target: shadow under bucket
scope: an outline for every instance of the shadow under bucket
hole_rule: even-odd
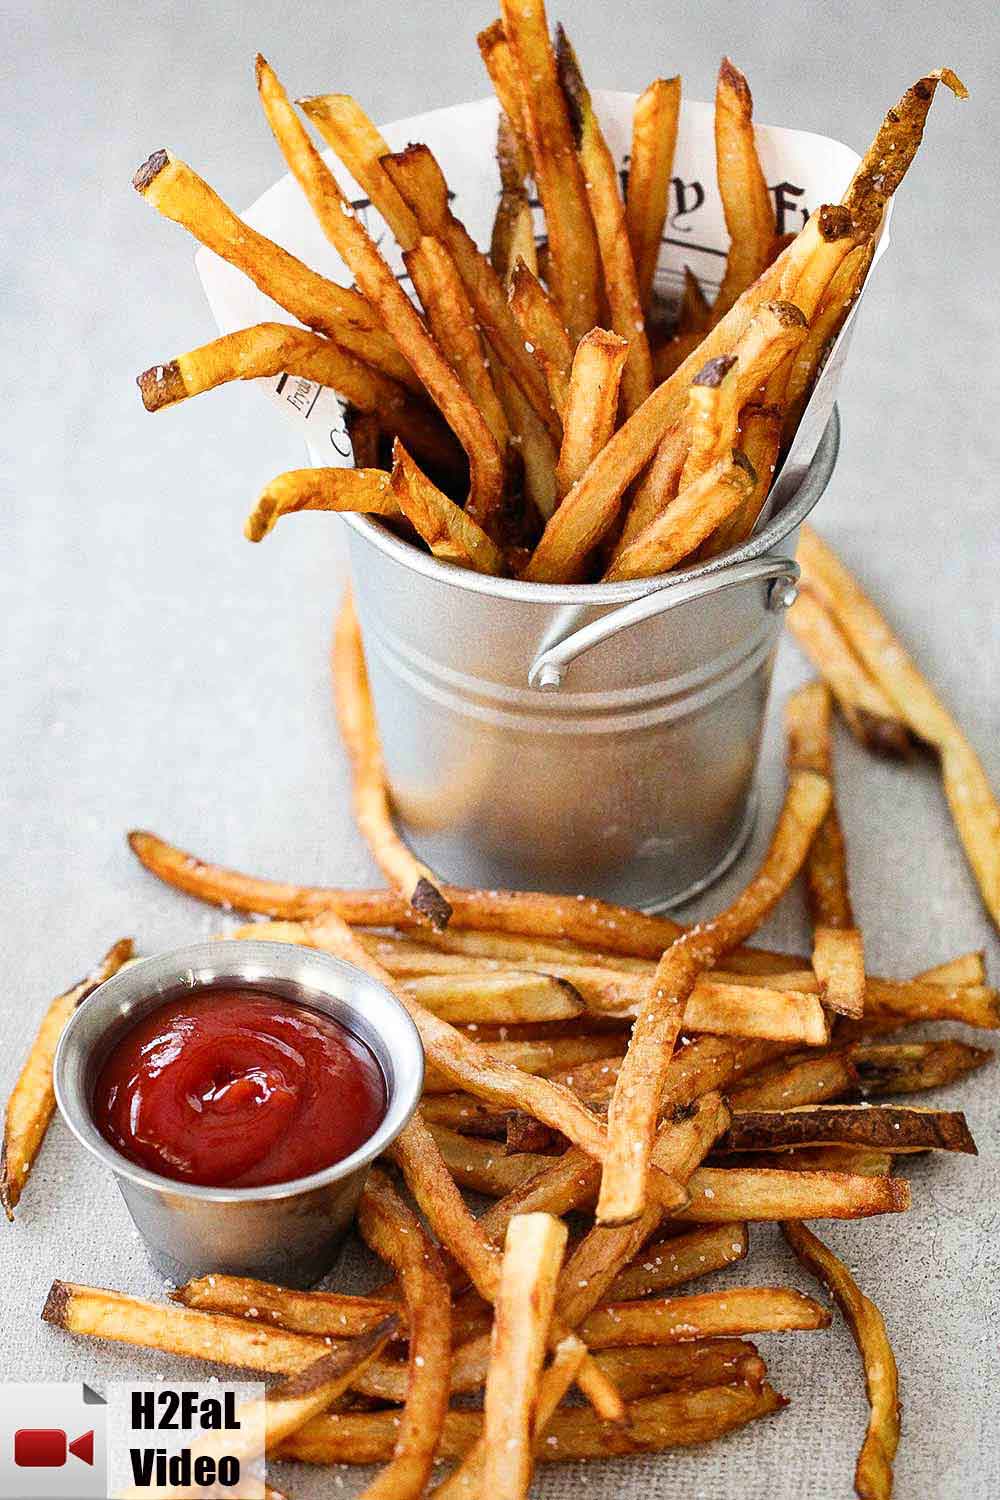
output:
[[[542,585],[488,577],[437,560],[398,538],[376,520],[347,514],[351,573],[386,768],[401,829],[412,849],[450,884],[577,893],[653,910],[684,902],[718,878],[739,854],[754,824],[754,779],[783,611],[795,598],[797,530],[821,497],[833,472],[840,439],[836,408],[811,461],[776,481],[781,508],[746,544],[704,564],[661,577],[614,584]]]

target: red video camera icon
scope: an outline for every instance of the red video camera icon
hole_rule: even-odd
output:
[[[50,1429],[19,1429],[14,1434],[14,1464],[23,1468],[56,1468],[65,1466],[69,1453],[92,1467],[94,1463],[94,1431],[90,1430],[70,1443],[64,1430]]]

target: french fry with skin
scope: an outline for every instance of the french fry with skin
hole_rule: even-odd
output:
[[[739,1286],[720,1292],[613,1304],[595,1310],[580,1324],[583,1341],[596,1350],[661,1344],[719,1336],[730,1337],[751,1333],[822,1329],[830,1325],[830,1313],[815,1300],[788,1288]]]
[[[374,1296],[356,1296],[326,1291],[303,1291],[274,1285],[251,1278],[219,1274],[211,1274],[194,1279],[169,1293],[171,1300],[189,1308],[225,1314],[275,1327],[319,1337],[329,1336],[351,1339],[370,1332],[392,1316],[397,1318],[398,1326],[390,1336],[395,1339],[406,1336],[405,1309],[400,1301]]]
[[[804,410],[827,355],[854,302],[860,294],[874,251],[874,242],[857,246],[849,252],[834,275],[810,324],[808,334],[790,363],[785,392],[786,412],[783,435],[790,442],[797,430]]]
[[[724,276],[712,311],[716,321],[734,304],[740,294],[757,280],[770,263],[776,228],[773,204],[757,154],[754,136],[752,96],[745,75],[726,57],[719,68],[715,104],[715,139],[718,182],[730,243]]]
[[[787,616],[789,627],[796,642],[826,681],[850,730],[863,747],[880,756],[906,759],[912,755],[912,744],[907,726],[891,701],[855,654],[834,617],[809,586],[800,586],[797,598]]]
[[[244,273],[264,294],[270,297],[302,323],[328,337],[348,351],[419,393],[423,388],[417,376],[381,323],[376,309],[359,292],[341,287],[315,272],[241,220],[197,173],[173,154],[162,150],[153,153],[134,175],[133,184],[142,197],[167,218],[182,225],[201,243]]]
[[[355,99],[347,94],[328,94],[300,99],[298,105],[335,153],[384,219],[404,252],[413,249],[420,237],[420,228],[415,215],[392,183],[380,161],[391,150],[381,133]]]
[[[858,1043],[850,1048],[850,1058],[857,1072],[860,1088],[865,1095],[881,1096],[915,1092],[947,1085],[991,1060],[994,1054],[989,1050],[948,1039],[910,1043]]]
[[[610,1375],[630,1402],[667,1391],[692,1391],[725,1383],[749,1385],[761,1390],[766,1377],[766,1366],[752,1343],[739,1339],[713,1339],[630,1349],[601,1351],[595,1358],[598,1364]]]
[[[508,303],[506,290],[493,268],[450,208],[447,182],[436,159],[426,145],[418,144],[381,159],[385,173],[416,215],[423,233],[440,239],[449,252],[462,279],[481,331],[555,441],[560,435],[560,425],[550,401],[544,377],[524,347],[524,341]]]
[[[274,72],[262,57],[257,58],[258,95],[281,152],[307,199],[323,232],[353,273],[364,294],[424,384],[467,454],[470,470],[469,512],[478,522],[488,518],[501,502],[504,482],[503,457],[486,422],[368,234],[303,127]]]
[[[476,520],[441,491],[423,472],[397,438],[393,447],[393,467],[390,479],[390,491],[399,508],[426,543],[435,557],[462,565],[483,574],[499,576],[506,572],[506,562],[503,554]]]
[[[602,329],[593,329],[581,339],[574,354],[563,417],[563,438],[556,470],[557,493],[561,499],[581,476],[614,431],[617,419],[619,390],[630,347],[618,335]]]
[[[410,444],[421,459],[452,474],[461,473],[461,453],[452,435],[433,408],[396,381],[316,333],[280,323],[262,323],[222,337],[166,363],[153,366],[136,379],[146,409],[153,412],[231,381],[253,379],[287,373],[312,380],[333,390],[360,411],[376,413],[384,430]]]
[[[826,1104],[765,1111],[738,1111],[725,1135],[720,1139],[718,1149],[726,1152],[769,1151],[818,1146],[866,1147],[898,1155],[931,1150],[978,1154],[963,1113],[925,1109]]]
[[[609,1109],[608,1140],[597,1218],[605,1223],[626,1222],[640,1214],[644,1205],[645,1168],[652,1147],[657,1109],[687,1000],[700,972],[717,964],[727,951],[746,939],[770,912],[803,864],[814,833],[830,805],[830,788],[826,780],[811,773],[792,774],[786,800],[768,852],[758,874],[722,914],[679,938],[663,955],[651,985],[649,1004],[637,1019]]]
[[[64,1027],[80,1004],[100,985],[113,976],[133,955],[133,941],[124,937],[111,947],[89,975],[52,1001],[48,1007],[7,1103],[0,1161],[0,1201],[10,1223],[55,1110],[55,1097],[53,1085],[53,1065],[56,1049]]]
[[[654,280],[666,219],[681,100],[681,80],[678,76],[668,79],[656,79],[640,95],[634,106],[630,160],[625,206],[627,230],[632,250],[638,292],[646,318],[650,316]]]
[[[620,1270],[607,1289],[607,1299],[612,1302],[631,1301],[668,1290],[747,1258],[748,1238],[746,1224],[737,1224],[706,1225],[660,1241],[646,1244],[629,1265]],[[628,1399],[627,1387],[620,1392]]]
[[[791,1222],[782,1226],[785,1238],[801,1264],[825,1285],[835,1300],[851,1331],[863,1363],[870,1413],[867,1431],[856,1465],[855,1488],[861,1500],[890,1500],[893,1482],[893,1465],[900,1437],[900,1409],[897,1366],[882,1315],[874,1304],[863,1294],[844,1264],[803,1223]]]
[[[378,732],[371,701],[360,631],[351,599],[347,593],[337,617],[333,653],[334,691],[338,723],[351,765],[355,819],[379,866],[417,914],[436,927],[445,927],[452,912],[449,904],[437,888],[437,877],[411,854],[393,828]]]
[[[522,176],[530,175],[531,158],[524,118],[523,99],[515,61],[501,20],[497,19],[477,35],[477,44],[483,61],[495,90],[501,111],[509,121],[520,150],[523,155]]]
[[[501,182],[501,193],[491,232],[490,261],[502,284],[507,285],[519,258],[523,259],[528,267],[537,275],[537,258],[531,205],[525,182],[530,163],[518,140],[508,115],[501,109],[498,121],[496,155]]]
[[[805,876],[813,935],[813,967],[824,1003],[838,1013],[857,1018],[863,1014],[865,1001],[865,975],[863,939],[855,924],[848,886],[845,843],[833,796],[830,807],[816,833],[806,861]],[[788,769],[810,770],[826,777],[833,788],[833,761],[830,731],[830,692],[822,682],[811,682],[790,697],[785,708]]]
[[[750,536],[769,493],[777,465],[782,443],[783,409],[779,406],[754,404],[742,407],[739,419],[739,446],[753,468],[757,478],[753,489],[706,543],[702,555],[707,558],[742,545]]]
[[[286,515],[309,511],[330,512],[354,512],[399,518],[402,512],[390,485],[390,476],[383,470],[367,468],[326,468],[289,471],[278,476],[262,491],[244,525],[244,534],[250,542],[259,542],[269,535],[280,518]]]
[[[808,586],[815,590],[871,676],[887,696],[912,733],[938,751],[944,788],[951,814],[986,907],[996,925],[1000,928],[1000,807],[982,765],[955,719],[949,714],[879,610],[836,555],[810,527],[804,527],[800,540],[799,555]]]
[[[627,546],[618,555],[604,576],[606,582],[655,576],[668,571],[689,556],[754,489],[757,477],[748,459],[736,448],[729,455],[721,458],[689,486]]]
[[[526,347],[543,372],[553,404],[560,417],[565,418],[574,352],[574,347],[559,310],[529,266],[523,260],[515,263],[510,282],[509,298],[511,310],[523,335]]]
[[[556,29],[556,66],[573,133],[596,236],[612,330],[628,344],[621,385],[623,414],[630,415],[651,393],[654,382],[649,344],[645,326],[645,311],[637,280],[616,163],[610,151],[597,118],[573,48],[561,24]]]
[[[513,1217],[508,1227],[495,1307],[484,1401],[482,1492],[501,1500],[526,1500],[532,1470],[532,1442],[543,1362],[555,1303],[556,1286],[567,1239],[567,1227],[551,1215],[533,1214]]]
[[[548,279],[570,333],[576,341],[600,322],[601,276],[599,250],[582,168],[576,153],[572,124],[560,85],[543,0],[501,0],[501,15],[520,90],[524,128],[532,156],[533,174],[545,215],[550,260]]]
[[[422,1495],[431,1471],[448,1404],[451,1353],[451,1309],[449,1289],[437,1249],[417,1218],[398,1197],[382,1173],[372,1169],[362,1192],[358,1213],[358,1227],[368,1246],[394,1269],[400,1278],[407,1312],[409,1348],[406,1402],[400,1420],[393,1460],[364,1491],[366,1500],[403,1500]]]

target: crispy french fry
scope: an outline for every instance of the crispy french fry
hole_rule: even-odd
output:
[[[417,913],[436,927],[446,927],[452,910],[437,888],[437,877],[411,854],[393,828],[378,733],[371,701],[360,631],[350,595],[346,595],[336,621],[333,660],[334,689],[339,725],[352,767],[354,810],[358,825],[380,867]]]
[[[739,418],[739,446],[751,464],[757,477],[753,489],[710,539],[703,550],[703,556],[715,556],[729,549],[742,545],[750,536],[767,498],[776,469],[782,442],[783,411],[780,406],[755,404],[742,407]]]
[[[874,252],[874,241],[857,246],[849,252],[834,275],[810,324],[808,334],[790,362],[785,395],[786,409],[784,435],[789,441],[797,430],[807,402],[830,349],[861,290]]]
[[[361,411],[355,407],[348,405],[344,411],[344,418],[353,453],[354,466],[358,468],[374,468],[385,469],[381,451],[381,431],[378,418],[374,413]]]
[[[744,1077],[730,1092],[730,1104],[735,1111],[760,1110],[783,1110],[858,1094],[858,1077],[849,1052],[845,1050],[830,1051],[804,1059],[782,1059]]]
[[[524,180],[528,167],[509,117],[501,110],[498,122],[496,153],[501,181],[501,193],[494,219],[490,244],[490,262],[502,283],[507,286],[518,259],[522,260],[537,275],[537,257],[531,204]]]
[[[829,810],[816,833],[804,868],[813,930],[813,965],[824,1001],[833,1011],[857,1018],[863,1014],[865,995],[864,944],[855,924],[849,895],[844,838],[833,797]],[[830,730],[830,692],[822,682],[812,682],[791,696],[786,705],[787,756],[789,768],[816,771],[833,783],[833,763]]]
[[[393,1459],[364,1492],[368,1500],[407,1500],[422,1494],[428,1480],[447,1410],[451,1353],[451,1314],[449,1289],[437,1249],[416,1216],[400,1200],[383,1174],[375,1170],[369,1174],[359,1203],[358,1226],[370,1248],[393,1267],[400,1279],[406,1305],[409,1335],[409,1361],[406,1402],[399,1420],[398,1437]]]
[[[874,753],[891,758],[908,758],[912,751],[909,731],[898,711],[852,649],[835,618],[810,588],[801,586],[797,599],[788,613],[788,624],[795,640],[824,678],[834,695],[845,721],[859,743]]]
[[[559,438],[559,422],[550,401],[544,377],[524,346],[524,341],[508,303],[504,286],[489,262],[450,208],[447,182],[435,158],[426,145],[411,145],[403,152],[388,155],[381,160],[386,173],[415,214],[423,234],[437,237],[446,246],[460,274],[484,335],[554,440]]]
[[[748,1166],[771,1169],[791,1169],[809,1171],[828,1171],[853,1175],[887,1177],[892,1174],[894,1159],[890,1152],[864,1147],[846,1147],[831,1145],[743,1155],[739,1159]]]
[[[893,1482],[893,1465],[900,1437],[900,1410],[897,1367],[882,1315],[874,1304],[862,1293],[845,1265],[804,1224],[794,1222],[783,1225],[783,1233],[799,1261],[828,1287],[850,1328],[863,1362],[870,1411],[869,1424],[856,1466],[855,1487],[861,1500],[889,1500]]]
[[[633,490],[622,530],[612,554],[613,562],[657,518],[661,516],[668,505],[677,495],[689,441],[688,427],[684,420],[678,419],[667,431],[646,471],[637,482]]]
[[[729,455],[721,458],[689,486],[626,547],[618,555],[605,575],[605,582],[654,576],[668,571],[689,556],[747,497],[756,485],[757,477],[748,459],[739,449],[733,449]]]
[[[421,383],[389,334],[382,327],[376,310],[359,292],[339,286],[315,272],[241,220],[188,165],[165,150],[154,152],[135,174],[132,185],[162,215],[182,225],[203,244],[242,271],[259,289],[308,327],[326,335],[343,348],[419,392]]]
[[[447,496],[427,477],[397,438],[393,448],[393,468],[390,480],[391,492],[400,509],[425,541],[433,554],[440,559],[459,563],[481,573],[498,576],[506,572],[506,563],[502,553],[475,519]]]
[[[513,55],[501,19],[497,20],[477,35],[477,43],[483,61],[495,90],[501,111],[508,120],[525,159],[522,168],[522,176],[528,175],[531,169],[530,149],[528,145],[521,88]]]
[[[830,789],[825,779],[812,773],[792,773],[785,804],[762,868],[733,904],[716,918],[676,940],[662,957],[651,985],[649,1005],[638,1017],[609,1109],[608,1144],[597,1216],[604,1223],[626,1222],[642,1211],[645,1169],[651,1147],[659,1099],[688,998],[701,971],[718,963],[727,951],[745,940],[773,907],[804,863],[813,835],[829,807]]]
[[[913,733],[938,750],[945,793],[955,825],[986,906],[995,923],[1000,927],[1000,808],[983,767],[957,723],[942,704],[880,612],[832,550],[819,537],[811,527],[804,528],[800,541],[799,554],[807,582],[815,589],[871,675]]]
[[[710,1339],[683,1343],[601,1351],[595,1357],[597,1362],[614,1380],[630,1402],[666,1391],[691,1391],[723,1383],[748,1385],[760,1390],[766,1377],[766,1367],[752,1343],[738,1339]]]
[[[638,98],[634,107],[631,149],[626,196],[626,223],[634,261],[638,290],[647,319],[651,310],[653,285],[666,220],[670,182],[678,128],[682,80],[678,77],[654,80]]]
[[[309,511],[343,512],[350,511],[393,517],[401,516],[400,507],[390,487],[389,475],[382,470],[367,468],[325,468],[288,471],[278,476],[262,491],[244,525],[244,534],[251,542],[259,542],[269,534],[282,516]]]
[[[603,134],[573,48],[561,23],[556,29],[556,60],[559,82],[563,92],[583,176],[595,232],[613,331],[627,343],[627,355],[622,375],[622,410],[626,416],[638,408],[652,391],[654,379],[642,297],[639,289],[616,163]]]
[[[564,419],[568,399],[574,348],[559,309],[524,260],[515,263],[510,282],[509,298],[511,310],[523,335],[525,347],[540,367],[546,381],[553,406]]]
[[[911,1108],[872,1107],[865,1105],[811,1105],[779,1110],[738,1112],[719,1144],[720,1151],[778,1151],[788,1148],[829,1145],[870,1147],[895,1154],[935,1149],[976,1155],[976,1146],[962,1113]]]
[[[541,1154],[507,1154],[505,1146],[498,1141],[476,1139],[429,1121],[429,1128],[450,1171],[458,1184],[468,1190],[499,1198],[520,1191],[528,1180],[552,1167],[552,1158]]]
[[[556,470],[557,491],[560,497],[564,496],[581,475],[612,434],[617,420],[619,390],[629,346],[617,334],[594,328],[581,339],[574,354],[563,417],[563,438]]]
[[[504,481],[503,457],[487,424],[378,250],[305,131],[274,72],[262,57],[257,59],[257,85],[261,103],[286,162],[306,196],[321,228],[352,272],[365,295],[428,390],[468,456],[470,468],[469,510],[479,522],[490,516],[500,503]]]
[[[570,982],[551,975],[527,972],[509,971],[495,974],[443,975],[420,976],[406,981],[406,987],[428,1010],[451,1022],[482,1022],[497,1021],[508,1024],[567,1019],[582,1014],[584,1007],[581,998]]]
[[[421,236],[417,219],[386,173],[381,161],[390,149],[383,136],[354,98],[345,94],[329,94],[300,99],[297,103],[342,162],[385,220],[403,251],[411,250]]]
[[[196,1278],[170,1292],[171,1299],[188,1308],[226,1314],[266,1325],[320,1337],[329,1336],[351,1339],[370,1332],[393,1315],[400,1321],[391,1337],[406,1337],[405,1309],[400,1302],[375,1296],[358,1296],[326,1291],[301,1291],[274,1285],[256,1279],[216,1273]]]
[[[0,1163],[0,1199],[8,1220],[13,1221],[14,1213],[54,1112],[53,1061],[62,1031],[75,1010],[97,987],[115,974],[133,955],[132,939],[124,938],[115,943],[86,977],[50,1003],[7,1103]]]
[[[576,340],[599,323],[601,283],[599,251],[581,166],[577,158],[571,121],[561,90],[543,0],[515,3],[511,0],[501,0],[501,14],[519,85],[524,126],[533,161],[533,174],[544,211],[550,256],[549,281],[568,329]]]
[[[706,1225],[645,1246],[626,1267],[617,1274],[607,1290],[607,1300],[618,1303],[658,1294],[746,1258],[748,1251],[748,1236],[745,1224]],[[625,1388],[621,1393],[628,1399],[629,1391]]]
[[[523,468],[525,497],[536,509],[543,522],[553,513],[557,503],[555,469],[558,457],[558,450],[549,430],[539,417],[518,383],[493,351],[492,368],[497,390],[511,429],[513,448],[519,449]]]
[[[619,1428],[599,1422],[588,1408],[562,1408],[555,1413],[538,1446],[536,1461],[553,1462],[612,1457],[631,1453],[656,1452],[708,1442],[780,1409],[786,1402],[769,1386],[723,1384],[690,1391],[671,1392],[636,1401],[628,1407],[628,1423]],[[358,1413],[346,1412],[315,1418],[281,1447],[280,1456],[310,1463],[375,1464],[391,1457],[397,1431],[393,1412]],[[478,1411],[450,1410],[446,1417],[439,1458],[460,1458],[480,1435],[484,1418]]]
[[[711,1223],[737,1221],[765,1222],[793,1218],[860,1218],[887,1213],[905,1212],[910,1206],[910,1185],[904,1180],[877,1178],[829,1171],[789,1172],[778,1169],[737,1168],[725,1169],[702,1167],[690,1178],[691,1202],[675,1216],[685,1222]]]
[[[787,1288],[740,1286],[722,1292],[612,1304],[593,1311],[580,1326],[584,1342],[594,1349],[665,1343],[718,1336],[735,1336],[747,1333],[821,1329],[830,1325],[830,1313],[813,1299]]]
[[[752,96],[745,75],[727,58],[723,59],[718,75],[715,105],[715,137],[718,183],[730,241],[725,273],[712,311],[716,319],[729,310],[742,292],[759,278],[771,261],[771,250],[776,231],[774,208],[757,154],[754,137]]]
[[[495,1311],[484,1403],[484,1449],[482,1480],[482,1492],[507,1500],[525,1500],[532,1471],[532,1441],[543,1361],[555,1302],[556,1285],[567,1238],[567,1226],[549,1215],[535,1214],[513,1217],[508,1227]]]
[[[861,1089],[867,1095],[881,1096],[915,1092],[946,1085],[991,1060],[993,1053],[989,1050],[947,1039],[915,1043],[858,1043],[850,1049],[851,1060],[857,1072]]]

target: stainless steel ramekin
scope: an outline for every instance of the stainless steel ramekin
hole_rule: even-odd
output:
[[[412,1021],[398,999],[361,970],[316,950],[265,941],[217,941],[180,948],[130,965],[98,988],[73,1015],[60,1040],[54,1063],[55,1094],[62,1115],[78,1140],[114,1173],[127,1206],[157,1270],[174,1284],[210,1272],[251,1275],[293,1286],[310,1286],[331,1268],[352,1217],[371,1162],[388,1147],[414,1114],[421,1094],[424,1068],[422,1045]],[[252,1188],[211,1188],[172,1181],[127,1160],[102,1137],[92,1118],[92,1098],[99,1070],[119,1038],[150,1011],[185,994],[218,986],[256,987],[328,1014],[371,1048],[384,1072],[388,1098],[387,1113],[375,1133],[357,1151],[329,1168],[291,1182]]]

